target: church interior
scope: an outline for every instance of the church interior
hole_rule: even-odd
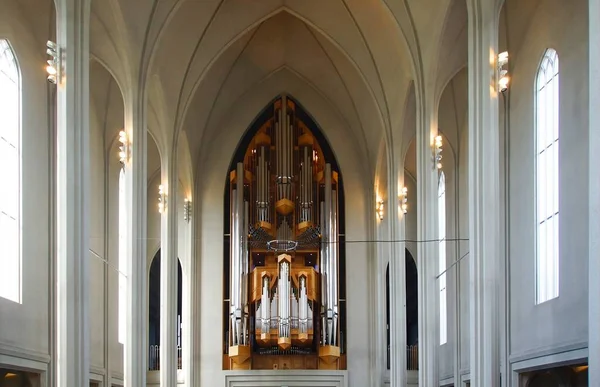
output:
[[[403,387],[600,387],[600,254],[600,178],[593,168],[600,164],[600,0],[0,0],[0,387]]]

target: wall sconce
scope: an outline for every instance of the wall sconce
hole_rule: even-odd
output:
[[[159,213],[163,213],[165,211],[166,207],[166,193],[165,193],[163,185],[161,185],[163,184],[159,185],[159,190],[158,205]]]
[[[442,162],[441,164],[442,156],[442,137],[443,136],[439,135],[435,137],[434,144],[434,168],[441,169],[442,167]]]
[[[508,73],[508,62],[509,56],[507,50],[498,55],[497,63],[498,65],[498,85],[499,91],[503,93],[507,91],[510,80]]]
[[[185,221],[189,222],[191,218],[191,202],[189,199],[185,198],[184,201],[184,210],[183,217]]]
[[[407,187],[403,187],[400,197],[400,202],[401,208],[404,214],[408,213],[407,212],[407,203],[408,199],[407,198],[407,194],[408,192]]]
[[[47,41],[47,54],[50,58],[47,62],[46,70],[47,74],[47,79],[50,83],[55,84],[58,82],[59,76],[60,63],[59,58],[59,49],[56,43],[51,41]]]
[[[130,147],[129,140],[127,134],[125,130],[121,130],[119,133],[119,140],[120,144],[119,149],[119,158],[121,163],[124,164],[129,160],[130,152]]]
[[[379,200],[377,203],[376,210],[377,215],[379,219],[379,220],[383,220],[384,212],[384,202],[383,200]]]

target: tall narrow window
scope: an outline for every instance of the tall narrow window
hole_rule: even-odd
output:
[[[446,239],[446,219],[445,174],[441,171],[438,184],[438,227],[439,249],[439,271],[441,274],[439,278],[439,289],[440,293],[439,298],[440,332],[440,345],[447,343],[447,308],[446,285]]]
[[[119,179],[118,225],[119,242],[118,249],[118,265],[119,277],[118,284],[119,288],[118,295],[118,337],[119,343],[124,344],[125,342],[126,326],[126,295],[127,277],[126,273],[127,263],[127,217],[126,212],[127,208],[126,204],[125,185],[125,173],[124,169],[121,169]]]
[[[18,65],[13,51],[8,41],[0,38],[0,183],[0,247],[2,251],[0,255],[0,297],[19,303],[21,302],[21,272],[20,181],[21,170],[20,155],[20,78]]]
[[[549,48],[545,53],[537,74],[536,87],[536,189],[537,207],[536,211],[537,227],[536,269],[536,302],[541,303],[557,297],[559,293],[559,63],[558,56],[555,50]]]

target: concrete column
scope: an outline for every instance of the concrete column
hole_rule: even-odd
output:
[[[439,290],[436,278],[438,271],[438,242],[422,242],[417,244],[418,294],[419,385],[435,387],[439,385],[438,366],[439,342],[439,310],[438,306]],[[437,134],[437,114],[431,97],[427,98],[424,85],[416,85],[417,109],[417,200],[418,204],[417,217],[417,240],[422,241],[432,241],[437,239],[437,198],[438,172],[433,159],[432,142]]]
[[[405,261],[405,242],[394,242],[391,247],[391,254],[389,267],[390,283],[390,379],[392,387],[406,387],[407,374],[406,353],[406,284]],[[404,240],[405,232],[403,212],[399,209],[399,185],[403,183],[403,163],[399,163],[395,154],[399,153],[392,150],[389,155],[388,175],[388,191],[390,236],[392,240],[397,241]]]
[[[124,352],[124,371],[125,387],[146,386],[148,350],[147,339],[148,314],[147,275],[147,172],[147,135],[145,114],[142,100],[134,93],[131,98],[125,99],[125,126],[131,146],[131,154],[129,162],[125,166],[125,173],[127,204],[127,242],[127,291],[126,308],[127,312],[126,333]]]
[[[371,317],[371,323],[374,328],[375,334],[374,333],[375,340],[371,340],[371,350],[375,355],[372,360],[374,370],[371,376],[373,385],[379,385],[383,382],[387,367],[388,346],[387,337],[387,314],[380,312],[386,310],[386,303],[391,295],[386,293],[386,271],[391,260],[391,247],[389,243],[379,242],[370,247],[372,252],[377,258],[376,264],[369,267],[370,271],[369,282],[370,290],[375,296],[374,301],[369,306],[369,314]],[[383,241],[392,239],[388,231],[388,223],[385,217],[381,221],[374,210],[373,217],[375,223],[374,232],[374,240]],[[373,209],[376,210],[376,203],[385,196],[380,188],[376,184],[373,199]],[[390,312],[390,330],[391,328],[391,310]],[[390,352],[392,351],[390,342]]]
[[[600,191],[600,179],[598,179],[597,169],[600,164],[600,131],[598,127],[600,120],[600,112],[598,108],[600,104],[600,91],[598,87],[600,83],[600,52],[597,48],[600,37],[600,0],[589,0],[589,114],[589,171],[589,199],[590,203],[589,214],[589,304],[588,327],[589,335],[588,342],[589,386],[595,386],[600,385],[600,332],[597,328],[600,317],[600,281],[596,278],[600,270],[600,260],[598,252],[600,248]]]
[[[167,156],[163,159],[162,178],[164,190],[167,198],[166,205],[161,218],[161,280],[160,297],[161,301],[160,316],[160,387],[177,387],[177,381],[177,292],[178,270],[177,241],[177,201],[178,179],[176,158],[174,153],[173,157]]]
[[[188,287],[190,291],[189,297],[190,309],[189,317],[184,328],[187,332],[185,345],[189,346],[189,362],[187,363],[186,380],[186,384],[190,386],[199,386],[201,383],[200,377],[201,361],[199,354],[201,349],[200,318],[200,300],[201,284],[200,279],[201,277],[199,260],[195,259],[197,248],[195,234],[197,227],[200,227],[200,206],[199,195],[192,195],[192,217],[188,227],[189,239],[190,259],[189,282]]]
[[[56,385],[63,387],[79,387],[89,385],[89,259],[89,200],[90,196],[89,165],[89,33],[90,4],[89,0],[62,0],[57,3],[57,42],[62,63],[62,73],[57,86],[57,234],[57,281],[56,306],[57,350]]]
[[[498,99],[496,70],[498,23],[499,9],[493,0],[468,0],[469,78],[469,193],[470,253],[469,257],[470,269],[470,320],[471,330],[470,361],[471,383],[472,387],[498,387],[500,383],[500,342],[499,321],[501,317],[499,299],[500,279],[503,272],[500,256],[500,144],[498,110]]]

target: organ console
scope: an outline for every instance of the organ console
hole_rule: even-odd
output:
[[[271,115],[262,123],[250,141],[243,158],[229,173],[230,223],[229,268],[229,297],[226,301],[226,339],[224,361],[224,369],[346,369],[341,340],[340,282],[339,213],[339,176],[325,156],[313,132],[298,113],[295,101],[283,96],[274,102]]]

